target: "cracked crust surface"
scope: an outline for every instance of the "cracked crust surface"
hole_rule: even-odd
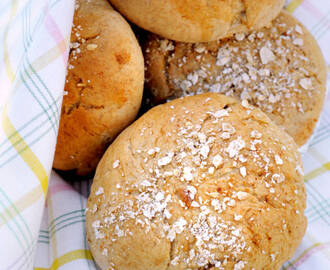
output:
[[[258,29],[264,26],[277,16],[284,4],[285,0],[233,0],[229,1],[209,0],[155,0],[151,1],[147,0],[109,0],[116,8],[130,20],[142,28],[170,39],[187,42],[206,42],[230,36],[238,32],[242,32],[253,29]]]
[[[54,163],[54,168],[62,170],[76,170],[77,174],[84,175],[93,171],[109,143],[113,140],[115,136],[135,118],[140,106],[143,91],[144,71],[144,66],[142,53],[138,43],[130,27],[120,14],[113,10],[108,2],[104,0],[81,0],[77,1],[71,38],[71,47],[65,89],[67,93],[63,99],[62,110]]]
[[[277,269],[294,254],[306,230],[305,205],[305,192],[301,159],[293,139],[277,126],[261,111],[245,103],[241,104],[236,99],[213,93],[208,93],[176,100],[153,108],[123,131],[108,149],[98,165],[86,208],[86,227],[88,239],[93,256],[102,270],[154,269],[158,270],[191,269],[259,269],[272,270]]]
[[[305,27],[288,13],[282,11],[270,26],[246,34],[237,34],[234,38],[207,43],[200,43],[190,44],[171,41],[152,34],[144,49],[146,66],[146,85],[151,91],[156,100],[162,101],[179,97],[207,92],[219,92],[242,100],[246,99],[266,113],[275,123],[283,127],[295,140],[299,146],[303,146],[312,134],[321,112],[324,101],[326,88],[326,66],[321,52],[315,40]]]

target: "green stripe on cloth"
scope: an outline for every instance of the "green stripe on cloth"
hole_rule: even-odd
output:
[[[30,81],[35,85],[33,78],[29,75],[31,74],[36,76],[36,78],[46,91],[50,97],[51,101],[50,103],[54,103],[55,101],[54,97],[53,96],[46,85],[34,69],[30,62],[28,58],[28,55],[26,55],[23,62],[24,70]],[[30,34],[30,37],[27,36],[26,35],[30,27],[26,26],[25,28],[25,19],[27,10],[30,8],[30,3],[32,2],[28,2],[23,11],[23,21],[22,19],[23,24],[23,28],[27,29],[23,32],[23,45],[25,49],[25,51],[27,51],[29,46],[28,40],[29,38],[32,40],[29,42],[32,42],[33,38]],[[52,109],[52,113],[54,114],[55,122],[54,120],[56,128],[57,126],[59,116],[59,112],[57,106],[56,107],[56,111],[55,113]],[[46,102],[50,108],[52,108],[49,104],[48,100],[44,97],[43,93],[36,85],[35,89],[37,89]],[[32,72],[27,72],[27,67],[29,67],[31,71]],[[26,64],[24,63],[26,60]]]
[[[317,207],[321,207],[321,206],[326,208],[328,214],[329,212],[330,214],[330,198],[324,200],[323,201],[316,205],[314,206]],[[315,217],[315,212],[311,211],[314,210],[310,207],[307,207],[309,208],[305,211],[305,215],[309,218],[307,219],[313,219],[311,218]]]
[[[2,156],[8,151],[12,149],[12,145],[10,143],[10,139],[11,139],[19,133],[21,134],[22,139],[15,142],[15,144],[21,143],[22,140],[25,140],[36,131],[46,123],[50,123],[49,122],[48,120],[43,122],[36,128],[33,131],[26,134],[22,134],[24,130],[34,123],[35,122],[37,122],[43,115],[44,117],[44,112],[42,112],[37,114],[32,118],[20,127],[14,132],[8,136],[7,137],[0,145],[0,149],[6,145],[7,144],[8,144],[7,148],[4,150],[0,152],[0,157]],[[52,104],[49,105],[52,106],[57,106],[57,102],[58,103],[61,101],[62,97],[58,97],[58,99]],[[46,109],[48,110],[51,108],[49,107]]]
[[[74,225],[80,223],[85,224],[86,222],[85,218],[80,220],[74,221],[64,225],[58,228],[55,229],[57,230],[50,232],[50,236],[46,237],[46,236],[41,237],[39,234],[39,238],[43,238],[43,242],[44,241],[48,240],[48,244],[49,243],[49,239],[55,236],[55,234],[62,230],[63,229],[64,229],[72,225]]]
[[[17,256],[17,260],[12,263],[7,269],[9,270],[14,269],[23,269],[28,267],[28,268],[32,267],[34,259],[33,256],[35,249],[37,241],[34,239],[30,246],[22,253],[24,254],[18,254]]]
[[[313,26],[310,31],[316,38],[317,39],[318,39],[318,35],[317,35],[322,29],[322,25],[327,31],[328,29],[327,25],[323,25],[326,24],[327,24],[327,18],[330,14],[330,10],[322,17],[323,18],[319,20],[318,23]]]
[[[329,216],[330,215],[330,211],[329,202],[328,200],[321,205],[317,205],[314,207],[318,209],[318,211],[306,213],[306,217],[308,218],[308,222],[310,225],[315,222],[318,221],[320,221],[322,218],[318,212],[325,212],[325,215]],[[323,205],[326,204],[327,204],[327,206]]]
[[[329,227],[330,225],[330,220],[328,220],[329,214],[325,207],[322,205],[322,201],[326,201],[324,197],[319,193],[317,189],[312,186],[314,185],[309,185],[307,186],[308,190],[307,194],[309,197],[313,197],[313,198],[316,203],[312,205],[313,209],[318,213],[320,219],[321,218]],[[320,209],[317,208],[318,205]],[[329,204],[328,207],[330,207]],[[322,214],[324,213],[325,215]]]
[[[49,124],[48,118],[47,120],[40,122],[41,123],[32,130],[26,134],[25,134],[24,138],[22,135],[21,138],[19,140],[15,140],[15,143],[9,146],[2,152],[1,151],[0,157],[1,157],[5,156],[8,152],[12,151],[13,153],[13,146],[18,146],[22,141],[26,141],[29,137],[33,135],[37,135],[36,132],[41,130],[48,122]],[[4,161],[6,162],[0,163],[0,167],[2,167],[8,162]],[[20,153],[15,152],[14,156],[16,156]],[[29,145],[32,146],[32,144]]]
[[[61,215],[54,219],[49,223],[49,227],[47,228],[50,228],[53,224],[54,223],[60,219],[64,217],[68,216],[72,214],[84,212],[86,210],[84,209],[78,209],[80,210],[75,210]]]
[[[0,188],[0,193],[7,202],[7,205],[9,205],[9,207],[5,208],[5,204],[6,205],[3,201],[0,201],[2,205],[4,208],[4,213],[8,214],[9,220],[7,217],[7,221],[11,220],[16,224],[20,231],[27,244],[30,242],[27,238],[29,238],[32,242],[34,237],[33,236],[31,231],[25,220],[22,216],[20,211],[18,210],[16,206],[10,199],[4,191]],[[21,224],[22,224],[26,231],[29,237],[27,237],[24,231],[18,223],[19,220]]]
[[[46,100],[46,99],[42,93],[42,92],[35,83],[26,69],[25,64],[23,64],[24,66],[24,73],[28,76],[28,80],[25,79],[22,72],[21,71],[19,75],[25,87],[30,93],[34,98],[48,118],[54,131],[54,134],[57,134],[57,131],[56,124],[54,123],[52,118],[48,112],[45,107],[38,98],[34,92],[33,88],[34,89],[37,89],[38,91],[41,95]],[[30,87],[27,82],[31,82],[33,84],[34,88]],[[48,106],[49,108],[50,104],[47,102],[49,101],[46,101]]]
[[[0,168],[13,160],[17,157],[18,157],[18,153],[20,155],[24,155],[24,152],[28,151],[29,152],[30,152],[30,148],[31,147],[35,144],[48,133],[50,132],[51,128],[52,127],[50,127],[42,133],[34,140],[29,144],[31,146],[29,147],[28,145],[25,146],[19,149],[19,151],[5,161],[4,163],[0,164]],[[46,193],[47,190],[46,182],[42,185],[43,189]],[[47,179],[45,177],[45,180],[49,181],[48,180],[48,176],[47,175]],[[35,164],[33,165],[38,165],[36,164]],[[23,142],[24,144],[24,139]],[[48,183],[47,181],[47,185]]]
[[[5,212],[6,213],[8,217],[3,220],[9,229],[10,224],[8,223],[13,222],[16,226],[25,243],[24,248],[21,240],[19,240],[19,242],[20,246],[25,250],[29,250],[31,247],[34,240],[34,236],[33,236],[29,226],[27,225],[25,220],[22,216],[21,212],[17,209],[16,205],[12,202],[11,201],[4,191],[0,188],[0,193],[10,206],[5,209],[4,209],[3,216]],[[0,204],[5,208],[5,204],[1,200],[1,196],[0,198]],[[15,235],[15,237],[18,241],[19,236],[12,230],[12,231]]]
[[[320,221],[320,217],[319,217],[316,215],[315,214],[313,218],[309,218],[308,216],[308,223],[310,226],[315,223],[319,223]]]
[[[25,194],[21,196],[21,197],[7,207],[7,209],[3,210],[2,213],[4,212],[8,212],[8,211],[13,214],[13,217],[15,217],[22,212],[27,208],[34,204],[37,200],[41,199],[43,195],[43,193],[39,185],[37,187],[31,190]],[[0,228],[6,223],[0,222]],[[14,211],[16,210],[12,208],[16,206],[17,211]]]
[[[319,40],[327,33],[329,32],[329,30],[328,26],[324,26],[315,36],[316,39]],[[328,18],[330,13],[329,11]],[[327,24],[327,21],[324,23]]]
[[[48,184],[48,176],[46,171],[42,164],[38,158],[25,142],[23,141],[18,145],[14,145],[15,141],[22,139],[20,135],[16,131],[16,136],[10,139],[11,144],[12,144],[17,152],[35,175],[39,181],[45,195],[46,196]],[[2,125],[4,133],[8,136],[13,133],[15,133],[16,129],[11,122],[7,113],[6,106],[2,113]]]
[[[330,124],[327,128],[326,126],[326,130],[321,132],[318,132],[313,140],[311,144],[311,146],[314,146],[320,143],[321,142],[322,142],[329,138],[330,128]]]
[[[85,224],[86,220],[84,219],[76,221],[66,224],[59,228],[57,228],[56,232],[57,232],[65,228],[78,223]],[[55,234],[55,232],[51,233],[50,234],[51,239]],[[84,224],[83,226],[85,226]]]
[[[3,213],[0,213],[0,216],[4,224],[6,224],[6,225],[10,231],[11,231],[13,236],[15,237],[17,241],[20,245],[23,251],[24,249],[25,251],[25,248],[22,243],[20,239],[18,237],[16,233],[13,229],[8,222],[6,218],[5,218]],[[1,201],[0,199],[0,203],[3,207],[3,205]]]
[[[63,223],[67,223],[66,222],[74,220],[74,219],[85,218],[85,215],[79,215],[81,216],[76,216],[68,218],[58,223],[54,226],[50,228],[49,232],[50,236],[54,235],[59,229],[55,228],[55,226],[57,227],[63,224]]]
[[[37,243],[41,243],[44,244],[49,245],[49,241],[45,241],[39,240],[38,241]]]
[[[36,71],[30,61],[27,58],[28,65],[32,72],[32,74],[34,74],[40,83],[46,91],[48,94],[51,100],[50,104],[46,98],[45,97],[45,101],[46,101],[48,105],[54,103],[55,101],[55,99],[51,92],[40,76]],[[50,106],[51,109],[53,113],[55,121],[55,126],[58,127],[60,114],[59,110],[57,106],[55,106],[55,111],[52,110],[52,106]],[[43,95],[43,91],[41,91],[40,94]],[[31,79],[32,81],[32,76]]]
[[[29,1],[25,6],[23,10],[22,17],[22,26],[23,30],[22,32],[23,36],[22,40],[23,42],[23,46],[26,53],[29,46],[29,44],[28,39],[26,34],[29,32],[30,28],[29,22],[27,18],[28,15],[27,14],[28,9],[30,6],[31,2]]]
[[[12,234],[17,241],[19,245],[22,249],[23,251],[27,250],[28,246],[28,242],[26,238],[26,236],[20,226],[14,218],[13,221],[20,234],[17,234],[17,233],[10,224],[9,221],[10,219],[11,221],[11,215],[9,211],[8,212],[4,212],[9,216],[9,219],[4,216],[4,213],[0,213],[0,216],[4,223],[7,227],[12,233]],[[4,209],[5,207],[5,206],[0,197],[0,204]],[[20,236],[19,238],[19,235],[23,237],[25,243],[24,245],[22,241]]]

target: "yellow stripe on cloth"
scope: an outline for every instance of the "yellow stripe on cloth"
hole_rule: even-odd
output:
[[[33,269],[36,270],[56,270],[60,268],[62,266],[66,264],[76,260],[83,259],[92,260],[92,256],[89,250],[75,250],[70,252],[69,252],[54,260],[50,268],[41,268],[37,267]]]
[[[304,180],[305,178],[305,182],[307,182],[328,171],[330,171],[330,162],[323,164],[322,166],[316,169],[305,175]]]
[[[37,157],[29,147],[22,137],[19,134],[11,122],[8,116],[6,106],[4,106],[2,117],[2,123],[3,129],[8,138],[8,139],[17,152],[37,177],[40,182],[45,197],[47,193],[48,181],[48,177],[46,171],[41,163]]]
[[[293,13],[303,1],[304,0],[292,0],[288,5],[286,9],[289,13]]]
[[[7,45],[7,41],[9,30],[10,25],[17,11],[18,5],[18,0],[14,0],[10,2],[12,3],[11,9],[10,18],[8,23],[5,29],[4,34],[3,42],[4,54],[4,60],[6,71],[11,82],[14,81],[15,75],[15,74],[12,67],[10,63],[8,46]]]
[[[11,205],[11,206],[7,208],[2,212],[0,213],[0,217],[1,216],[5,217],[5,221],[0,221],[0,227],[5,224],[9,220],[15,217],[20,213],[37,201],[43,194],[41,190],[40,186],[38,186],[26,194],[18,200]]]

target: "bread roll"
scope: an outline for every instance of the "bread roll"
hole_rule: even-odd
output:
[[[247,0],[243,1],[239,0],[154,0],[109,0],[115,7],[130,20],[139,26],[154,33],[170,39],[187,42],[206,42],[230,36],[235,33],[242,32],[252,29],[259,29],[267,24],[278,15],[285,2],[284,0]]]
[[[74,17],[74,25],[71,37],[71,47],[69,61],[69,66],[65,88],[68,94],[64,96],[54,164],[54,168],[61,170],[76,170],[77,174],[84,175],[93,171],[108,145],[120,131],[133,121],[140,107],[143,89],[144,75],[144,69],[143,56],[139,45],[130,27],[120,14],[113,10],[106,0],[81,0],[76,3],[76,9]]]
[[[312,134],[321,112],[325,98],[326,84],[326,66],[320,50],[315,40],[305,27],[288,13],[282,12],[279,17],[274,20],[271,26],[248,34],[238,34],[233,38],[207,43],[190,44],[171,41],[152,35],[144,50],[147,69],[146,76],[147,86],[158,101],[206,92],[217,92],[240,99],[246,99],[252,104],[259,107],[263,111],[277,124],[283,127],[295,140],[299,146],[303,146]]]
[[[131,270],[218,269],[253,269],[276,270],[293,255],[303,236],[306,228],[306,220],[304,213],[306,198],[301,159],[293,139],[277,126],[263,113],[245,102],[241,104],[235,99],[218,94],[210,93],[175,100],[153,108],[120,134],[108,149],[98,166],[87,205],[86,220],[87,234],[92,254],[101,269]]]

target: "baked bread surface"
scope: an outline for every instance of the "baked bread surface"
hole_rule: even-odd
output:
[[[122,132],[107,150],[98,166],[87,204],[86,219],[87,236],[93,256],[101,269],[142,269],[267,269],[272,270],[277,269],[294,254],[306,230],[306,220],[304,213],[306,198],[301,159],[293,139],[277,126],[264,113],[245,102],[240,103],[236,99],[213,93],[209,93],[175,100],[153,108]]]
[[[74,19],[74,24],[71,37],[71,47],[65,89],[68,94],[64,96],[54,164],[54,168],[61,170],[76,170],[77,174],[83,175],[91,173],[96,167],[106,148],[119,132],[134,120],[140,107],[143,92],[144,74],[144,65],[142,51],[129,25],[119,13],[113,10],[109,3],[105,0],[79,0],[76,4]]]
[[[152,35],[144,48],[146,65],[146,85],[158,102],[174,98],[206,92],[217,92],[240,99],[245,99],[262,110],[277,124],[283,127],[295,140],[299,147],[304,145],[312,134],[321,113],[325,97],[326,87],[326,66],[321,52],[314,38],[302,24],[286,12],[282,11],[278,18],[273,21],[271,26],[245,34],[236,34],[234,38],[207,43],[190,44],[179,42],[175,42]]]
[[[285,2],[284,0],[243,0],[224,0],[222,1],[216,0],[122,0],[109,0],[113,5],[132,22],[145,29],[170,39],[187,42],[206,42],[230,36],[235,33],[242,32],[252,29],[259,29],[267,24],[278,15]]]

